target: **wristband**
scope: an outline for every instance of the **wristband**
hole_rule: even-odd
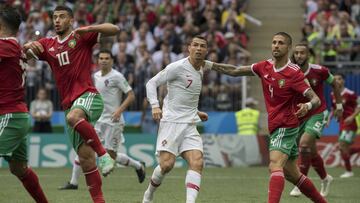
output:
[[[206,60],[205,61],[204,69],[208,69],[211,70],[213,66],[214,62],[213,62]]]
[[[336,109],[339,110],[343,110],[343,105],[340,103],[336,103]]]
[[[308,106],[308,110],[311,110],[312,108],[312,103],[310,102],[308,102],[304,104]]]

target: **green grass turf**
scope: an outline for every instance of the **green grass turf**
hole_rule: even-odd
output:
[[[206,168],[203,176],[200,193],[197,202],[210,203],[221,203],[225,202],[238,203],[262,203],[267,201],[268,171],[266,167],[253,167],[251,168]],[[152,169],[147,169],[148,176],[146,180],[142,185],[138,183],[134,170],[126,168],[117,168],[115,172],[108,177],[103,179],[103,191],[107,202],[136,203],[141,202],[143,193],[147,187],[148,179],[152,172]],[[34,169],[40,177],[41,183],[50,202],[59,203],[75,203],[92,202],[86,188],[84,178],[80,177],[80,186],[79,190],[71,191],[60,191],[56,188],[69,180],[71,173],[71,169],[64,168],[56,169]],[[331,203],[356,203],[360,202],[360,168],[354,168],[355,177],[348,179],[338,179],[339,175],[343,172],[343,168],[332,168],[327,170],[335,179],[332,185],[330,193],[327,199]],[[154,203],[185,203],[185,195],[184,182],[186,170],[183,168],[175,168],[166,178],[155,194]],[[31,198],[22,187],[20,182],[5,169],[0,169],[0,202],[13,203],[17,202],[22,203],[32,202]],[[287,182],[282,198],[282,203],[306,203],[310,201],[302,195],[300,198],[289,197],[289,193],[292,188],[291,184]],[[311,171],[310,176],[314,181],[317,187],[320,188],[320,179]]]

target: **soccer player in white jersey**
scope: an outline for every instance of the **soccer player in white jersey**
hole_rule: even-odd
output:
[[[98,62],[100,70],[94,74],[95,86],[103,98],[104,104],[104,109],[99,119],[96,123],[95,128],[109,155],[118,163],[125,166],[130,166],[135,169],[140,183],[144,182],[145,176],[145,163],[133,159],[123,153],[117,153],[119,146],[124,142],[123,131],[125,123],[122,113],[135,99],[134,93],[131,87],[121,73],[113,69],[113,56],[109,50],[100,50],[98,57]],[[78,189],[78,180],[81,170],[78,159],[76,156],[74,163],[71,181],[58,189]],[[122,95],[123,93],[127,95],[124,101],[122,103]]]
[[[151,202],[155,191],[161,183],[164,177],[173,167],[177,156],[179,155],[187,161],[189,168],[186,175],[186,203],[194,203],[200,188],[201,176],[203,165],[203,146],[202,139],[196,128],[196,122],[205,121],[209,118],[206,113],[198,111],[198,106],[200,93],[202,86],[202,81],[203,73],[206,68],[204,59],[207,53],[207,41],[202,36],[195,36],[188,47],[190,56],[170,64],[150,80],[146,85],[147,97],[152,107],[152,115],[155,120],[160,120],[156,149],[156,152],[159,157],[159,164],[154,170],[148,187],[143,196],[143,203]],[[162,109],[160,108],[157,93],[157,87],[164,84],[167,84],[168,93],[164,100]]]

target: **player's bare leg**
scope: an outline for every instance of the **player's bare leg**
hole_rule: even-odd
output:
[[[340,178],[346,178],[353,177],[354,175],[354,173],[352,171],[352,167],[350,161],[350,144],[343,141],[340,141],[339,144],[342,159],[343,159],[346,171],[341,175],[340,174]]]
[[[111,173],[114,168],[115,160],[113,160],[103,147],[97,134],[95,130],[91,124],[86,120],[86,116],[85,112],[81,109],[77,108],[75,108],[68,113],[66,119],[69,125],[78,132],[85,142],[87,144],[95,151],[99,158],[99,166],[103,175],[106,176],[110,173]]]
[[[186,160],[189,166],[189,170],[187,171],[186,180],[185,178],[186,194],[186,203],[195,203],[198,193],[200,189],[201,180],[201,176],[203,168],[203,155],[201,151],[197,150],[190,150],[182,153],[182,157]]]
[[[40,185],[38,177],[32,169],[28,167],[26,162],[20,161],[12,160],[9,162],[9,166],[10,172],[14,175],[18,177],[18,178],[22,183],[25,188],[37,203],[46,203],[48,202],[42,189]]]
[[[143,203],[150,203],[153,199],[153,195],[157,188],[160,186],[163,179],[166,174],[171,171],[175,163],[176,157],[175,155],[169,152],[165,151],[160,151],[159,161],[159,165],[154,169],[149,185],[143,196]]]
[[[129,166],[135,169],[136,173],[137,174],[139,183],[142,183],[144,180],[146,175],[145,168],[145,163],[133,159],[127,155],[123,153],[118,153],[113,150],[107,149],[106,149],[109,154],[116,162],[116,163],[120,164],[124,166]]]
[[[96,160],[95,153],[92,148],[88,145],[84,143],[79,146],[78,150],[78,154],[81,167],[84,173],[86,181],[89,191],[94,203],[100,203],[105,202],[103,196],[101,186],[102,188],[102,182],[101,177],[96,165]]]
[[[288,160],[285,165],[284,170],[284,174],[287,180],[292,183],[299,188],[302,193],[314,202],[319,203],[325,203],[327,202],[321,194],[319,193],[314,185],[311,180],[306,177],[305,175],[301,174],[298,167],[297,166],[297,159],[293,159],[295,160]]]
[[[276,150],[272,150],[271,152],[270,150],[270,158],[269,169],[271,174],[270,177],[268,192],[268,203],[276,203],[280,202],[282,192],[284,189],[285,181],[283,169],[288,158],[288,155]]]

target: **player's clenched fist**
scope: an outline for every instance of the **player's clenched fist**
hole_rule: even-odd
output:
[[[158,107],[154,107],[156,108],[152,108],[152,115],[154,120],[159,121],[162,117],[162,110]]]
[[[36,41],[32,41],[34,42],[29,42],[25,44],[24,45],[24,49],[26,53],[29,53],[29,51],[31,55],[35,55],[36,56],[40,55],[44,50],[43,46],[38,42]]]
[[[207,121],[208,119],[208,114],[204,112],[198,111],[198,116],[200,117],[201,121]]]

